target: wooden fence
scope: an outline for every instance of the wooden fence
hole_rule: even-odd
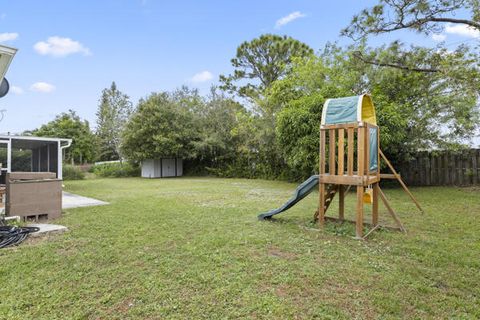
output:
[[[407,163],[400,164],[398,168],[403,180],[409,185],[424,186],[447,185],[469,186],[470,185],[480,185],[480,149],[469,149],[458,153],[441,151],[429,152],[419,152],[413,160]]]

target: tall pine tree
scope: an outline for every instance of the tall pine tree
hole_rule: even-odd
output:
[[[109,88],[106,88],[102,91],[102,95],[99,102],[99,106],[96,114],[97,118],[97,125],[96,134],[98,138],[99,150],[98,149],[99,159],[105,161],[121,159],[120,145],[121,133],[125,125],[133,111],[133,107],[128,95],[125,94],[118,90],[114,81]]]

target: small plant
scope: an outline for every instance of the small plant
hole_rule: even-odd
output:
[[[127,162],[119,162],[117,163],[105,163],[93,166],[92,170],[94,174],[100,177],[134,177],[140,175],[140,169],[138,165]]]
[[[85,177],[85,173],[79,168],[75,166],[69,165],[64,165],[63,168],[62,172],[63,174],[63,180],[83,180]]]

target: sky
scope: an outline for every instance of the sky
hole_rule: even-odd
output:
[[[34,1],[18,0],[14,1],[0,0],[0,44],[19,48],[6,76],[11,86],[10,94],[0,100],[0,109],[6,109],[5,117],[0,123],[0,132],[17,133],[35,128],[55,118],[57,114],[73,109],[95,128],[95,116],[101,91],[115,81],[119,89],[130,96],[133,103],[153,92],[175,89],[183,85],[199,88],[205,94],[212,84],[218,83],[219,75],[231,73],[230,59],[234,57],[238,44],[266,33],[287,35],[304,42],[318,52],[328,41],[346,45],[352,43],[352,39],[340,37],[340,30],[347,26],[353,15],[377,2],[352,0],[323,1],[307,0],[288,1],[214,0],[181,0],[174,1],[132,0]],[[439,40],[454,45],[468,41],[476,41],[480,36],[478,32],[451,25],[441,34],[427,37],[410,32],[399,32],[370,39],[370,45],[378,45],[400,39],[404,42],[434,46]]]

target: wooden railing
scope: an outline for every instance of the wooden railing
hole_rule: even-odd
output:
[[[321,126],[320,131],[320,165],[319,169],[320,177],[320,183],[326,183],[348,185],[361,185],[365,186],[380,181],[379,160],[379,136],[378,127],[372,124],[366,123],[359,123],[357,124],[349,124],[327,125]],[[377,152],[377,168],[373,170],[369,169],[370,149],[369,129],[376,128],[377,132],[377,148],[371,152]]]

